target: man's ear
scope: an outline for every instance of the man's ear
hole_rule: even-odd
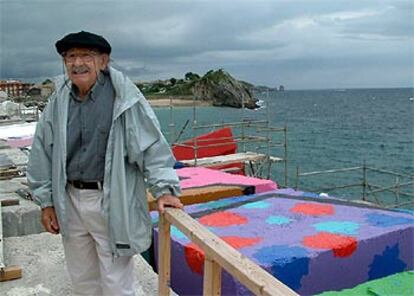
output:
[[[107,67],[109,63],[109,61],[110,59],[108,54],[101,54],[101,69],[99,70],[105,70]]]

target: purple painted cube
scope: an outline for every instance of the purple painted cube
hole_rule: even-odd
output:
[[[282,190],[271,193],[226,199],[199,205],[186,206],[185,211],[195,217],[200,223],[290,287],[302,295],[308,295],[330,290],[338,290],[351,287],[363,282],[414,268],[413,258],[414,224],[414,216],[410,214],[369,208],[362,206],[343,205],[334,201],[329,203],[321,199],[300,199],[301,192],[287,191],[295,198],[284,198],[278,197]],[[202,295],[203,252],[176,228],[172,227],[171,231],[172,243],[172,260],[171,283],[173,289],[181,295]],[[223,271],[222,284],[222,295],[252,295],[249,291],[229,274]]]

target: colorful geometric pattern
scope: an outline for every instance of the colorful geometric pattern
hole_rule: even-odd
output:
[[[308,200],[299,200],[297,194],[295,199],[277,197],[283,189],[260,195],[245,196],[185,207],[185,212],[198,215],[197,220],[266,270],[302,295],[314,294],[329,290],[338,290],[351,287],[363,282],[414,268],[414,260],[412,253],[414,238],[414,216],[410,214],[323,202],[323,199]],[[171,281],[173,289],[180,295],[201,295],[204,253],[179,231],[175,229],[172,233],[172,264]],[[222,295],[250,295],[249,291],[227,273],[223,272]]]

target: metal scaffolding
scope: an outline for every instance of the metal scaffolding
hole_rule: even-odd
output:
[[[236,144],[240,152],[235,155],[224,156],[219,160],[226,163],[237,162],[244,162],[245,172],[249,175],[266,179],[272,179],[272,165],[275,163],[284,163],[283,169],[284,178],[284,182],[283,186],[288,186],[288,154],[287,127],[272,127],[269,118],[269,109],[266,110],[266,119],[258,120],[246,119],[244,99],[242,96],[241,121],[204,124],[198,122],[196,102],[193,97],[192,114],[192,119],[187,121],[176,136],[175,130],[173,100],[171,96],[169,109],[170,113],[169,133],[170,145],[175,146],[187,147],[194,150],[194,160],[185,164],[197,167],[202,159],[201,165],[209,167],[208,159],[198,157],[198,152],[201,147],[217,147]],[[233,132],[233,137],[226,137],[216,138],[221,143],[211,144],[204,144],[212,140],[197,139],[197,136],[224,127],[231,127]],[[192,140],[191,144],[178,141],[183,133],[183,130],[189,126],[191,129]],[[218,160],[211,156],[211,164]],[[272,155],[279,149],[278,157]]]
[[[295,188],[307,191],[318,192],[329,192],[340,189],[353,188],[361,188],[361,194],[360,199],[364,202],[370,202],[385,208],[396,208],[414,206],[414,175],[400,173],[388,170],[380,169],[368,166],[365,163],[361,166],[327,170],[301,173],[298,166],[296,172]],[[309,188],[304,188],[300,186],[300,179],[303,177],[307,177],[321,175],[343,173],[348,173],[351,172],[359,172],[358,182],[338,185],[333,185],[329,187]],[[369,177],[374,174],[381,175],[388,179],[393,178],[393,184],[387,186],[375,184],[369,181]],[[383,192],[382,196],[377,195]]]
[[[196,103],[193,97],[192,119],[188,119],[177,135],[175,131],[173,100],[170,96],[170,120],[169,129],[171,145],[186,147],[194,150],[194,159],[185,163],[189,166],[213,166],[220,163],[225,164],[233,162],[244,162],[245,174],[266,179],[272,179],[272,163],[284,163],[282,171],[284,182],[278,182],[279,187],[289,187],[288,172],[288,150],[287,127],[273,127],[270,122],[269,115],[269,108],[266,108],[266,119],[252,120],[245,117],[245,111],[244,98],[242,98],[241,121],[204,124],[198,123]],[[311,192],[329,192],[342,189],[361,188],[360,201],[374,203],[382,207],[390,208],[410,206],[414,206],[414,175],[404,174],[368,166],[364,162],[362,166],[310,172],[300,172],[298,166],[296,172],[296,179],[290,185],[298,189]],[[328,187],[310,188],[303,188],[300,184],[301,178],[319,175],[356,172],[360,171],[358,181],[350,184],[333,185]],[[197,155],[200,147],[217,147],[236,143],[241,152],[231,156],[201,158]],[[234,137],[217,138],[222,142],[218,144],[204,144],[205,139],[197,139],[198,135],[225,127],[231,127],[234,132]],[[392,185],[382,186],[371,182],[368,177],[378,173],[395,179]],[[190,144],[178,141],[187,127],[191,128],[192,141]],[[387,197],[380,197],[378,193],[388,193]],[[390,200],[389,194],[393,194],[393,201]]]

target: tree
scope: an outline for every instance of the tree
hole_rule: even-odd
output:
[[[200,78],[201,77],[197,74],[192,72],[189,72],[185,74],[185,79],[186,81],[190,81],[199,80]]]
[[[47,79],[41,83],[43,84],[41,85],[45,85],[48,84],[53,83],[53,81],[49,79]]]

